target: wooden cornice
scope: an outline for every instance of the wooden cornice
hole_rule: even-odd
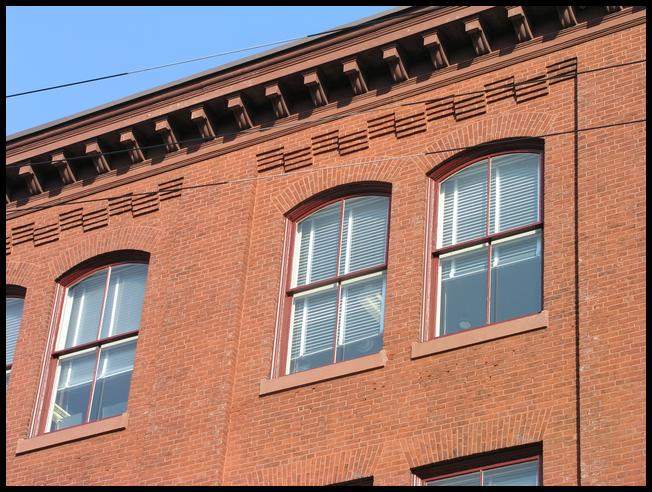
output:
[[[589,24],[582,22],[552,37],[541,36],[519,43],[509,53],[490,52],[477,61],[473,60],[461,66],[453,63],[438,69],[426,79],[413,78],[402,81],[389,89],[385,88],[381,91],[367,87],[367,91],[359,94],[345,107],[339,107],[337,101],[328,101],[324,104],[314,108],[309,117],[298,117],[296,113],[285,116],[282,125],[275,129],[273,124],[264,133],[253,132],[235,136],[226,142],[219,138],[203,143],[199,149],[189,153],[187,149],[179,146],[167,116],[148,119],[165,141],[168,153],[155,168],[149,167],[151,163],[144,155],[132,155],[133,150],[141,151],[131,126],[120,128],[119,140],[125,149],[130,149],[129,155],[132,165],[128,173],[119,175],[107,163],[97,159],[100,146],[99,138],[87,140],[86,153],[94,162],[98,175],[89,186],[76,181],[60,147],[48,153],[48,158],[65,163],[55,163],[65,187],[62,192],[53,197],[43,192],[20,204],[64,202],[170,170],[231,152],[320,124],[320,120],[325,117],[343,118],[352,113],[383,107],[390,100],[397,100],[456,83],[462,80],[518,63],[645,22],[645,11],[626,8],[611,14],[601,22]],[[206,112],[197,111],[202,105],[188,106],[187,119],[195,124],[202,137],[210,134],[209,129],[216,133]],[[229,97],[226,107],[249,128],[242,115],[235,115],[235,111],[245,107],[241,96],[239,100]],[[277,82],[269,84],[264,90],[269,100],[283,96]],[[17,217],[30,211],[22,212],[13,201],[6,208],[17,210],[7,218]],[[425,44],[427,34],[434,32],[430,30],[411,34],[423,36],[424,50],[429,49]],[[379,49],[390,47],[389,58],[396,54],[391,51],[391,45],[383,44]],[[356,78],[357,61],[355,66],[347,66]],[[346,70],[342,61],[338,61],[344,73],[351,76]],[[457,16],[460,23],[469,16]],[[345,62],[354,58],[339,58]],[[277,117],[285,113],[274,111]],[[287,110],[287,103],[283,97],[284,105]],[[514,30],[508,21],[507,27]],[[205,123],[207,129],[201,130]],[[249,123],[253,119],[248,115]],[[17,162],[28,162],[22,159]]]

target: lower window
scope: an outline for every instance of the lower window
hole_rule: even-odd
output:
[[[541,444],[535,444],[502,450],[482,455],[458,459],[427,466],[413,471],[416,476],[421,479],[422,484],[428,486],[537,486],[542,485],[541,452]]]
[[[50,364],[51,384],[47,387],[46,406],[41,425],[42,432],[51,432],[123,414],[127,410],[127,406],[144,297],[148,265],[144,263],[120,263],[90,270],[78,275],[65,286],[58,302],[61,306],[58,324],[58,329]]]

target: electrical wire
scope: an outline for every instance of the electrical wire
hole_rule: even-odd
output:
[[[7,215],[30,211],[45,210],[53,207],[102,202],[131,197],[173,193],[178,191],[214,187],[247,182],[297,176],[303,174],[347,167],[385,162],[392,160],[402,160],[407,158],[420,157],[450,152],[458,152],[463,150],[476,149],[485,145],[492,145],[487,143],[463,147],[451,148],[412,154],[406,154],[395,156],[387,156],[382,158],[352,162],[330,166],[261,176],[249,177],[181,187],[172,187],[156,191],[136,193],[129,193],[93,199],[64,202],[23,208],[5,211]],[[514,137],[501,140],[501,143],[518,142],[535,138],[543,138],[596,130],[646,122],[646,118],[602,125],[590,127],[523,137]]]
[[[547,81],[553,81],[559,79],[569,80],[575,75],[580,75],[610,69],[645,63],[646,59],[632,61],[569,73],[564,73],[548,77],[543,77],[539,79],[522,81],[470,92],[458,93],[442,97],[392,105],[385,105],[381,108],[352,111],[346,113],[345,117],[376,112],[380,112],[398,108],[441,101],[445,99],[452,99],[463,96],[480,94],[515,87],[521,85],[534,85]],[[256,127],[234,132],[225,133],[206,138],[201,137],[175,141],[176,145],[186,144],[201,143],[221,138],[280,129],[286,127],[295,125],[297,121],[289,121],[266,127]],[[136,147],[132,149],[124,149],[95,153],[93,157],[128,153],[134,150],[148,150],[166,147],[167,143]],[[29,162],[29,166],[50,165],[54,163],[88,159],[92,156],[84,155],[68,157],[65,159]],[[324,123],[341,118],[341,114],[333,115],[316,119],[312,123],[317,124]],[[21,162],[6,164],[6,169],[26,165]],[[345,99],[331,101],[329,104],[337,104]]]
[[[354,26],[337,28],[303,36],[238,49],[170,63],[124,72],[78,81],[37,89],[6,95],[6,99],[14,97],[42,92],[109,79],[131,75],[194,62],[247,51],[288,43],[324,35],[336,33],[355,28],[357,29],[379,21],[380,19],[376,18]],[[381,18],[384,20],[407,16],[407,17],[421,15],[423,12],[412,12],[410,13],[403,13],[389,14]]]

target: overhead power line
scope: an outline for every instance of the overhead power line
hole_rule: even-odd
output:
[[[257,176],[179,187],[174,187],[167,189],[148,192],[129,193],[93,199],[64,202],[23,208],[5,211],[7,215],[27,211],[45,210],[53,207],[102,202],[124,198],[142,196],[150,196],[165,193],[196,189],[216,187],[247,182],[297,176],[297,175],[333,169],[384,162],[392,160],[399,160],[451,152],[457,152],[482,147],[483,143],[476,145],[409,154],[393,156],[347,163],[330,166],[294,171],[286,173]],[[602,129],[646,122],[646,118],[629,121],[607,124],[572,130],[561,131],[526,137],[515,137],[501,140],[501,143],[518,142],[535,138],[543,138]]]
[[[375,112],[385,111],[397,108],[435,102],[445,98],[455,98],[463,96],[479,94],[522,85],[528,85],[561,79],[570,79],[574,74],[578,75],[611,69],[625,67],[645,63],[646,59],[632,61],[580,71],[571,74],[561,74],[542,78],[535,81],[528,80],[500,86],[493,86],[489,89],[452,94],[448,96],[392,105],[385,105],[380,108],[348,111],[346,117]],[[221,138],[280,129],[289,126],[295,125],[296,121],[289,121],[266,127],[256,127],[244,130],[216,135],[215,138],[206,138],[200,137],[174,141],[178,144],[193,144],[211,141],[217,138]],[[133,149],[124,149],[95,153],[94,156],[107,156],[119,154],[125,154],[134,150],[148,150],[166,147],[168,143],[161,143],[137,147]],[[87,155],[68,157],[64,160],[53,160],[29,162],[29,166],[48,165],[59,162],[89,159]],[[340,113],[312,120],[316,124],[328,122],[342,117]],[[6,164],[6,168],[19,167],[26,164],[20,162]],[[330,103],[336,103],[341,100],[335,100]]]
[[[381,19],[373,19],[354,26],[333,29],[303,36],[232,50],[180,61],[134,70],[98,77],[52,86],[6,95],[6,99],[20,96],[53,90],[61,88],[90,83],[108,79],[126,76],[160,69],[209,59],[252,50],[274,46],[324,35],[331,34],[355,28],[360,28],[379,21]],[[410,12],[412,13],[403,13],[389,14],[386,18],[408,17],[413,16],[420,15],[420,13]]]

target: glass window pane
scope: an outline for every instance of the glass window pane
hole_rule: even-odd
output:
[[[126,411],[135,354],[136,340],[113,346],[101,350],[95,387],[93,394],[93,400],[90,420],[96,420],[122,414]]]
[[[481,248],[463,251],[440,259],[441,280],[440,285],[440,324],[439,335],[446,335],[486,324],[486,305],[488,249],[486,245]]]
[[[20,298],[8,297],[6,299],[6,364],[10,364],[12,363],[22,317],[24,303],[24,299]]]
[[[333,362],[334,338],[337,304],[337,286],[333,285],[328,289],[295,297],[293,301],[294,314],[291,329],[290,365],[289,372],[291,373],[325,365]]]
[[[484,160],[470,166],[448,178],[442,184],[440,190],[441,195],[439,203],[442,208],[441,218],[442,224],[442,231],[440,241],[440,246],[444,247],[486,235],[487,209],[487,185],[488,161]]]
[[[539,230],[537,233],[492,245],[491,290],[491,322],[497,322],[541,311],[541,234]]]
[[[481,486],[481,472],[475,472],[473,473],[465,474],[443,479],[431,481],[426,484],[429,486]]]
[[[58,379],[55,383],[56,393],[52,414],[50,431],[61,429],[75,425],[81,424],[87,421],[87,412],[96,360],[96,351],[92,351],[60,360],[58,370]]]
[[[493,158],[491,164],[490,230],[495,233],[519,226],[539,221],[539,154],[533,154],[525,153],[504,155]]]
[[[341,285],[340,316],[337,361],[342,361],[377,352],[382,348],[385,288],[385,274]]]
[[[148,264],[129,264],[127,265],[119,265],[111,269],[110,280],[102,324],[101,339],[139,329],[146,282]]]
[[[108,270],[105,269],[94,274],[73,286],[68,291],[66,301],[66,315],[63,321],[63,326],[67,327],[64,331],[66,335],[64,348],[76,346],[88,342],[96,340],[98,334],[102,305]]]
[[[341,213],[341,202],[339,202],[324,208],[298,223],[296,240],[299,251],[295,277],[296,281],[295,285],[304,285],[337,275],[337,257],[339,245],[339,236]]]
[[[340,274],[345,274],[385,263],[389,200],[389,197],[359,197],[345,200],[344,221],[342,229],[342,250],[340,260]]]
[[[483,485],[488,486],[538,486],[538,461],[532,461],[493,469],[484,471]]]

